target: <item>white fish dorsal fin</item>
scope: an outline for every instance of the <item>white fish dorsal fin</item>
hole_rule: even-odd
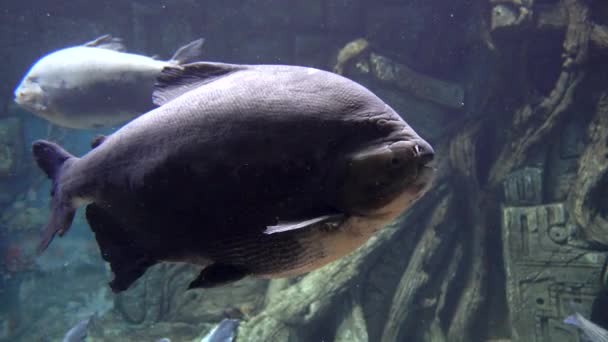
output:
[[[218,63],[199,62],[178,66],[169,66],[164,68],[157,79],[153,93],[153,104],[160,106],[174,99],[187,92],[226,76],[234,72],[247,68],[242,65]]]
[[[126,50],[121,38],[114,37],[108,34],[106,34],[84,44],[82,46],[99,48],[117,51],[121,52]]]
[[[199,60],[202,51],[202,47],[205,41],[205,38],[199,38],[179,48],[172,57],[169,62],[175,64],[184,64],[194,62]]]
[[[301,221],[297,221],[281,223],[273,226],[268,226],[264,232],[266,234],[271,234],[289,231],[300,229],[312,226],[321,223],[338,224],[342,222],[345,216],[341,214],[335,214],[333,215],[326,215],[307,220]]]

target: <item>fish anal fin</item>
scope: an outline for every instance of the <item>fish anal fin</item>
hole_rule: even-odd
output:
[[[238,70],[242,70],[245,67],[237,65],[220,63],[199,62],[178,66],[169,66],[165,67],[157,78],[153,93],[153,104],[160,106],[174,99],[191,90],[212,82]]]
[[[203,288],[211,288],[237,281],[245,277],[250,273],[246,268],[229,264],[215,263],[204,268],[194,280],[189,284],[188,289]]]
[[[106,34],[86,43],[82,46],[99,48],[117,51],[121,52],[126,50],[121,38],[114,37],[108,34]]]
[[[339,225],[345,220],[345,215],[341,214],[333,214],[331,215],[325,215],[306,220],[298,221],[285,222],[283,223],[279,222],[279,224],[272,226],[268,226],[264,232],[266,234],[272,234],[290,231],[307,228],[321,224],[326,225],[330,227],[334,227]]]
[[[144,274],[147,269],[157,263],[155,259],[149,256],[143,248],[137,246],[137,244],[112,216],[103,208],[95,204],[89,204],[86,208],[86,218],[94,234],[100,249],[102,257],[105,261],[109,262],[111,269],[114,274],[114,278],[109,284],[114,293],[122,292],[127,289],[140,277]]]
[[[72,222],[75,215],[75,210],[71,206],[65,205],[62,201],[55,199],[61,194],[56,194],[52,200],[51,211],[49,220],[42,230],[41,235],[41,240],[35,252],[39,255],[46,250],[57,233],[61,236],[65,234],[71,225]]]

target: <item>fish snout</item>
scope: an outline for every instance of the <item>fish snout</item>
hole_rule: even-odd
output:
[[[422,139],[417,139],[413,140],[405,140],[396,142],[390,145],[390,149],[393,153],[395,160],[404,161],[408,162],[411,166],[412,162],[416,165],[424,166],[430,163],[434,158],[435,151],[430,144]]]
[[[435,153],[433,147],[427,142],[421,139],[421,140],[416,142],[413,147],[415,157],[421,165],[426,165],[432,162],[434,158]]]
[[[14,92],[14,102],[21,107],[27,110],[31,111],[35,113],[43,113],[48,114],[49,110],[47,104],[47,100],[42,91],[39,87],[35,87],[27,85],[26,86],[20,85]]]
[[[14,102],[20,105],[24,104],[25,102],[25,93],[21,88],[17,88],[14,92]]]

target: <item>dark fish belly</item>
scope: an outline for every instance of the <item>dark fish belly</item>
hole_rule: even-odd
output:
[[[294,234],[289,236],[253,234],[248,236],[235,237],[229,240],[219,240],[208,246],[205,252],[211,259],[226,263],[242,266],[255,275],[266,275],[284,272],[288,270],[305,266],[324,256],[325,252],[318,241]],[[305,235],[311,235],[307,231]]]

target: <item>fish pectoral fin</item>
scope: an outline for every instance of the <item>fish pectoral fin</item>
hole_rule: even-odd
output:
[[[342,223],[345,218],[345,214],[334,214],[330,215],[326,215],[302,221],[296,221],[281,223],[272,226],[268,226],[264,232],[266,234],[271,234],[295,230],[309,227],[321,224],[330,226],[336,226]]]
[[[91,149],[94,149],[103,143],[107,138],[105,135],[97,135],[92,139],[91,144]]]
[[[245,67],[237,65],[220,63],[199,62],[178,66],[169,66],[165,67],[157,78],[152,97],[155,105],[160,106],[174,99],[187,92],[226,76],[231,73],[242,69]]]
[[[210,288],[223,285],[240,280],[251,273],[244,267],[227,264],[215,263],[204,268],[194,280],[189,284],[188,289],[203,288]]]
[[[101,207],[95,204],[89,204],[86,208],[86,218],[94,234],[100,249],[102,257],[105,261],[110,263],[111,270],[114,274],[114,278],[109,284],[114,293],[122,292],[127,289],[140,277],[144,274],[147,269],[157,263],[157,261],[148,256],[142,248],[138,248],[137,243],[129,235],[109,213]]]
[[[121,38],[114,37],[108,34],[107,34],[93,40],[83,44],[82,46],[99,48],[117,51],[121,52],[126,50]]]

